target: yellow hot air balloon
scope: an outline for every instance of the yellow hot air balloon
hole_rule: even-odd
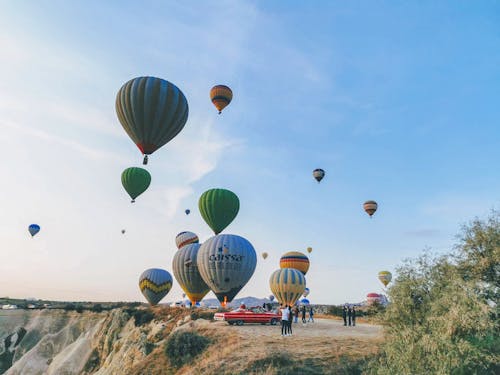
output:
[[[377,202],[376,202],[372,200],[368,200],[370,201],[366,201],[363,205],[363,207],[366,213],[369,214],[370,218],[371,218],[373,214],[377,211],[378,206]]]
[[[292,268],[283,268],[273,272],[270,278],[270,288],[274,295],[281,305],[286,305],[293,306],[303,293],[306,287],[306,280],[302,272]]]
[[[228,86],[222,85],[215,85],[210,91],[210,99],[221,115],[222,110],[230,103],[233,97],[232,90]]]
[[[266,259],[268,257],[268,253],[267,252],[263,252],[262,255],[263,259]]]
[[[310,263],[308,257],[304,254],[300,252],[296,252],[292,251],[293,252],[288,252],[282,255],[280,259],[280,268],[290,268],[297,269],[305,275],[309,268]]]
[[[313,249],[311,248],[313,247],[308,247],[307,250],[308,253],[311,253]]]
[[[392,275],[391,272],[387,271],[381,271],[378,273],[378,277],[381,282],[386,286],[390,283],[392,279]]]

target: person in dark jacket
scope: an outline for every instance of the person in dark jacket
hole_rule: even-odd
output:
[[[352,320],[353,326],[355,326],[356,316],[356,311],[354,306],[353,305],[352,312]]]
[[[290,337],[292,334],[292,324],[293,312],[290,305],[288,307],[289,316],[288,325],[287,323],[288,328],[287,332]]]
[[[344,326],[347,326],[347,306],[345,305],[343,306],[342,315],[344,323]]]
[[[299,306],[298,308],[297,304],[294,308],[294,323],[298,323],[299,310]]]
[[[302,323],[306,323],[306,306],[304,306],[306,305],[302,306]]]
[[[347,314],[348,316],[348,325],[351,326],[352,322],[352,310],[350,306],[349,305]]]

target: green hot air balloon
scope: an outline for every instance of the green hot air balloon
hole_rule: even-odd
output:
[[[198,243],[192,243],[184,246],[178,251],[175,254],[172,263],[172,267],[175,278],[193,305],[201,301],[206,294],[211,290],[202,278],[198,269],[197,260],[198,251],[201,245]]]
[[[125,189],[132,199],[131,203],[134,203],[136,198],[146,190],[149,186],[151,182],[151,176],[147,170],[140,168],[136,167],[132,167],[124,170],[121,177],[122,184]]]
[[[145,156],[142,164],[147,164],[147,155],[151,154],[174,138],[183,128],[188,118],[188,103],[183,93],[177,86],[170,82],[156,77],[137,77],[125,83],[120,89],[116,97],[116,112],[119,120],[125,131]]]
[[[236,194],[226,189],[210,189],[203,193],[199,199],[199,209],[202,216],[205,221],[210,227],[216,235],[226,228],[234,219],[237,215],[239,210],[239,200]]]

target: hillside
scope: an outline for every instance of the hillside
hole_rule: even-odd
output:
[[[236,327],[222,322],[212,322],[210,311],[162,307],[154,309],[154,315],[143,309],[117,309],[99,313],[86,311],[81,313],[58,310],[29,310],[0,311],[0,372],[11,375],[50,374],[191,374],[306,373],[339,373],[358,366],[366,356],[377,351],[377,347],[381,340],[381,327],[361,324],[355,328],[344,327],[338,321],[329,319],[317,319],[317,323],[304,325],[298,324],[294,326],[294,337],[281,337],[278,327],[256,325]],[[182,366],[174,367],[172,359],[165,354],[165,345],[175,332],[192,332],[208,339],[208,346],[201,354]]]

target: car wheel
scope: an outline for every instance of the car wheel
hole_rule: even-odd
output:
[[[277,319],[276,318],[272,318],[270,322],[271,325],[276,325],[277,323]]]
[[[238,320],[234,323],[236,323],[236,325],[241,326],[243,325],[243,321],[242,320]]]

